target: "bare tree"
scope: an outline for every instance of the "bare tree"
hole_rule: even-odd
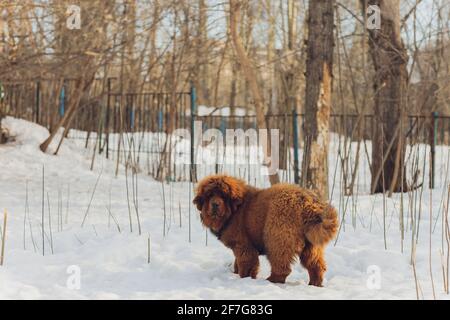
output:
[[[5,24],[3,16],[3,4],[1,4],[0,7],[0,55],[4,54],[5,48],[5,28]],[[2,126],[2,120],[4,117],[5,110],[3,109],[5,108],[3,100],[4,93],[4,89],[1,83],[0,84],[0,143],[4,143],[4,136]]]
[[[239,20],[242,5],[242,1],[236,0],[229,0],[230,8],[230,31],[235,50],[245,78],[249,85],[254,102],[256,113],[257,122],[259,129],[266,129],[267,127],[265,116],[265,102],[260,88],[258,84],[257,74],[251,60],[249,58],[246,53],[237,29],[237,24]],[[269,175],[269,180],[272,185],[279,182],[279,178],[277,173]],[[271,144],[269,139],[268,144],[266,158],[271,152]]]
[[[198,21],[197,32],[195,42],[196,40],[196,66],[194,70],[193,78],[195,79],[197,89],[200,102],[210,106],[210,98],[208,82],[208,59],[207,48],[208,44],[207,39],[207,18],[208,20],[207,11],[207,1],[203,0],[198,0]]]
[[[333,33],[334,25],[334,9],[335,1],[327,0],[310,0],[308,14],[308,32],[306,74],[305,105],[305,144],[301,184],[306,187],[316,189],[324,198],[328,198],[328,165],[329,121],[331,109],[332,75],[333,57],[334,37]]]
[[[102,54],[107,44],[107,35],[104,26],[108,23],[106,18],[113,8],[110,2],[94,3],[83,2],[82,6],[85,13],[84,20],[80,30],[67,30],[65,14],[67,3],[59,3],[54,5],[57,10],[56,29],[60,30],[57,44],[57,49],[61,50],[61,59],[58,64],[66,67],[60,76],[64,78],[70,75],[75,76],[75,81],[71,93],[67,111],[61,119],[51,128],[51,132],[48,138],[40,145],[40,149],[45,152],[53,140],[60,128],[64,127],[64,133],[55,152],[57,153],[64,138],[67,134],[74,116],[79,109],[83,94],[88,91],[95,77],[98,68],[104,57]]]
[[[368,29],[369,39],[369,50],[375,71],[373,82],[373,86],[375,97],[374,118],[375,131],[372,142],[372,174],[371,191],[375,193],[389,190],[396,192],[407,191],[405,169],[405,114],[405,103],[407,95],[408,81],[407,65],[408,61],[408,54],[401,38],[400,0],[369,0],[363,7],[365,12],[367,5],[374,5],[379,7],[381,11],[381,22],[380,29]]]

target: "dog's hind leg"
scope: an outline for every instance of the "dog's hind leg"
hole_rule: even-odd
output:
[[[323,247],[318,246],[314,246],[310,243],[307,243],[303,250],[301,251],[300,256],[300,260],[302,265],[308,270],[310,280],[308,284],[321,287],[322,286],[323,276],[326,270],[326,264],[323,255],[324,255],[323,251]]]
[[[291,272],[291,264],[295,261],[297,254],[301,251],[303,244],[298,241],[294,232],[287,231],[283,234],[279,232],[275,234],[266,234],[266,254],[271,266],[271,275],[266,279],[275,283],[285,283],[285,280]]]

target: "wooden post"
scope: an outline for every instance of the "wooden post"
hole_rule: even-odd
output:
[[[7,216],[7,212],[5,208],[4,215],[3,225],[2,242],[0,258],[0,266],[2,266],[4,261],[4,253],[6,237],[6,232]]]

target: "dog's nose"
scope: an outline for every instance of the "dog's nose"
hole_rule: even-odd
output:
[[[213,211],[217,211],[217,210],[219,206],[217,203],[213,202],[212,205],[212,209]]]

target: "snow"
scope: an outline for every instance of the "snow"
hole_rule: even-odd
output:
[[[115,178],[115,161],[97,155],[93,171],[90,170],[92,151],[83,147],[80,141],[69,139],[64,142],[57,156],[53,155],[58,138],[46,154],[39,151],[39,144],[49,135],[46,129],[26,121],[8,117],[2,122],[15,137],[15,142],[0,146],[0,208],[8,211],[4,265],[0,267],[0,299],[416,299],[416,289],[411,259],[411,229],[406,228],[402,254],[399,227],[400,194],[385,199],[380,195],[373,196],[361,189],[359,197],[341,197],[336,186],[332,202],[342,214],[346,202],[348,207],[344,223],[336,243],[330,243],[325,251],[328,268],[323,288],[308,286],[308,273],[296,262],[286,284],[273,284],[265,280],[271,270],[265,257],[260,257],[261,267],[258,279],[241,279],[232,272],[233,254],[202,227],[197,213],[191,204],[192,186],[187,182],[164,183],[165,206],[163,202],[163,184],[142,173],[138,173],[138,210],[142,232],[139,236],[136,211],[133,203],[131,177],[126,178],[122,166]],[[431,262],[437,299],[449,299],[443,288],[441,257],[442,221],[442,201],[448,184],[445,178],[448,147],[438,147],[438,188],[431,193],[426,187],[423,192],[419,235],[416,253],[416,273],[420,286],[419,297],[427,299],[433,298],[429,266],[429,240],[430,205],[433,215],[431,222],[437,226],[432,234]],[[44,252],[42,238],[42,167],[45,171]],[[330,176],[332,176],[337,157],[332,147]],[[50,200],[51,234],[50,233],[47,192]],[[28,189],[29,212],[26,216],[26,194]],[[128,179],[130,210],[128,205],[126,186]],[[384,199],[387,215],[383,222],[383,203]],[[386,250],[382,222],[386,224]],[[409,205],[409,195],[404,195],[405,206]],[[148,263],[148,243],[150,237],[150,263]],[[81,225],[89,206],[85,224]],[[75,276],[79,270],[79,287]],[[418,202],[413,215],[418,215]],[[375,277],[368,273],[375,269]],[[130,215],[133,229],[130,233]],[[442,252],[447,255],[445,243]],[[114,217],[108,215],[108,207]],[[120,233],[114,221],[119,223]],[[357,182],[362,184],[363,176]]]

